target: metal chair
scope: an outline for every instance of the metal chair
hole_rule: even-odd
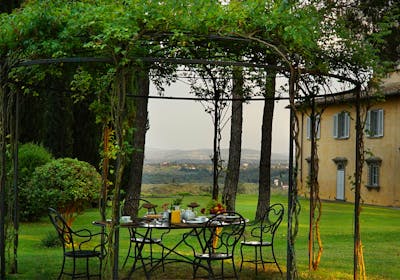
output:
[[[209,220],[205,225],[200,234],[201,247],[201,251],[190,244],[185,242],[189,246],[192,248],[194,257],[193,268],[193,279],[196,278],[197,270],[201,267],[205,268],[208,272],[208,279],[219,279],[234,278],[238,279],[234,258],[235,247],[243,235],[246,223],[244,218],[239,214],[235,212],[226,212],[228,213],[218,214]],[[226,276],[224,273],[224,261],[231,260],[234,276]],[[212,266],[212,262],[220,260],[221,264],[220,274],[216,274]],[[201,264],[205,261],[206,265]]]
[[[276,259],[274,248],[274,240],[276,231],[282,221],[284,213],[284,208],[282,204],[278,203],[279,204],[274,204],[269,207],[260,223],[255,226],[251,228],[250,237],[249,239],[245,238],[241,243],[240,251],[241,253],[241,259],[240,272],[242,269],[243,262],[247,262],[255,264],[256,268],[256,275],[258,270],[258,264],[262,264],[263,270],[265,270],[264,263],[275,263],[279,270],[282,276],[281,269]],[[243,247],[253,247],[255,251],[255,259],[248,260],[244,260],[243,253]],[[263,253],[263,248],[267,248],[266,247],[271,249],[272,259],[274,260],[264,260]]]
[[[63,249],[63,260],[60,274],[57,279],[61,279],[63,274],[72,277],[72,279],[81,278],[85,278],[89,279],[93,276],[98,276],[101,280],[102,261],[106,254],[106,251],[104,247],[107,241],[107,237],[106,233],[93,233],[88,229],[82,229],[75,231],[69,226],[61,215],[53,208],[48,208],[48,213],[50,220],[54,226],[62,243]],[[99,259],[99,273],[90,275],[89,270],[89,259],[94,258]],[[86,272],[76,272],[76,259],[86,259]],[[72,272],[65,272],[64,270],[67,257],[73,260]],[[93,248],[93,238],[97,236],[101,237],[102,242]]]
[[[140,246],[149,245],[149,256],[145,257],[141,256],[142,259],[148,259],[152,265],[154,260],[158,260],[153,257],[153,245],[156,244],[162,246],[162,238],[156,238],[152,237],[152,232],[150,232],[149,238],[143,238],[142,233],[138,232],[136,228],[128,228],[130,236],[130,241],[127,255],[125,259],[122,267],[126,267],[125,266],[129,258],[137,259]],[[153,214],[157,214],[156,208],[157,206],[144,199],[139,199],[138,214],[141,209],[146,209],[147,212],[152,212]],[[123,215],[128,215],[132,216],[132,212],[134,200],[129,200],[125,202],[127,207],[128,211],[123,213]],[[162,263],[163,272],[164,270],[164,263]],[[133,254],[131,255],[132,246],[133,248]],[[162,252],[163,255],[163,249]]]

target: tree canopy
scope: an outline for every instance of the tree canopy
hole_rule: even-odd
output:
[[[143,1],[138,0],[122,1],[105,1],[101,0],[75,1],[28,1],[19,9],[10,14],[1,14],[0,21],[2,35],[0,39],[0,58],[13,55],[21,59],[100,56],[111,58],[114,62],[133,63],[143,57],[178,58],[189,57],[193,52],[215,48],[225,49],[225,53],[236,53],[246,56],[245,50],[250,48],[253,52],[247,52],[246,61],[259,61],[259,57],[254,56],[256,50],[264,49],[264,53],[276,53],[283,61],[288,59],[292,63],[300,63],[306,68],[321,71],[337,70],[352,66],[359,69],[372,67],[379,49],[375,42],[368,41],[346,28],[344,17],[340,17],[340,8],[317,1],[300,2],[296,1],[232,1],[228,4],[223,4],[219,1]],[[381,33],[375,33],[374,38],[387,34],[386,29]],[[244,37],[251,40],[238,40]],[[209,52],[210,57],[217,54]]]

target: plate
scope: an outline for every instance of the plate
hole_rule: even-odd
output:
[[[191,224],[196,224],[205,223],[203,221],[195,220],[188,220],[184,223]]]
[[[208,221],[208,219],[206,218],[200,218],[202,219],[198,218],[196,218],[192,220],[187,220],[186,223],[193,224],[204,223]]]
[[[224,216],[225,219],[237,219],[240,217],[236,215],[227,215],[229,216]]]
[[[148,219],[161,219],[162,217],[162,215],[160,214],[146,214],[144,217]]]

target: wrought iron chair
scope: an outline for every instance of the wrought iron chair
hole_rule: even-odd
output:
[[[133,258],[133,259],[137,258],[140,246],[149,245],[149,256],[145,257],[141,256],[142,259],[148,259],[152,265],[153,261],[158,259],[153,257],[153,245],[156,244],[162,246],[162,238],[154,238],[152,235],[152,231],[149,238],[143,238],[143,235],[139,232],[138,232],[136,228],[128,228],[130,236],[130,240],[128,252],[122,267],[126,267],[125,266],[129,258]],[[140,210],[144,209],[148,212],[153,212],[151,213],[157,214],[156,208],[157,206],[144,199],[139,199],[139,205],[137,213],[140,213]],[[122,214],[132,216],[134,211],[133,210],[133,206],[134,200],[129,200],[125,202],[127,211]],[[164,263],[162,263],[163,271],[164,269]],[[131,254],[132,248],[133,246],[133,254]],[[164,253],[162,249],[162,254]]]
[[[242,269],[243,262],[247,262],[255,264],[256,268],[256,275],[258,270],[258,264],[262,264],[263,270],[265,270],[264,263],[275,263],[279,270],[282,276],[282,272],[275,255],[274,246],[274,240],[276,231],[282,221],[284,214],[284,206],[279,203],[270,206],[267,210],[262,220],[258,224],[251,228],[250,237],[244,239],[241,243],[240,251],[241,253],[241,259],[240,272]],[[253,247],[255,251],[255,259],[248,260],[244,260],[243,251],[243,247]],[[265,260],[263,256],[263,248],[267,247],[271,249],[272,260]]]
[[[195,247],[191,244],[185,242],[188,246],[192,248],[194,257],[193,268],[193,278],[196,278],[197,270],[201,267],[205,268],[208,272],[208,279],[219,279],[234,278],[238,279],[238,276],[234,260],[234,256],[235,248],[242,236],[246,225],[245,219],[239,214],[235,212],[226,212],[228,213],[219,214],[210,219],[205,225],[200,234],[201,250]],[[231,261],[234,275],[228,276],[224,275],[224,261],[229,260]],[[212,262],[220,260],[221,264],[220,274],[216,274],[212,266]],[[201,264],[205,261],[206,265]]]
[[[54,226],[62,243],[63,249],[63,260],[60,274],[57,279],[61,279],[63,274],[72,277],[72,279],[81,278],[85,278],[89,279],[93,276],[98,276],[101,280],[102,262],[106,254],[106,251],[104,247],[108,239],[106,233],[93,233],[88,229],[73,230],[66,222],[62,216],[53,208],[49,208],[48,213],[50,220]],[[89,259],[93,258],[99,259],[99,274],[89,274]],[[86,259],[86,272],[77,272],[76,261],[78,259]],[[65,272],[64,270],[67,257],[73,261],[72,268],[72,272]],[[97,236],[103,241],[93,247],[92,243],[94,242],[93,238]]]

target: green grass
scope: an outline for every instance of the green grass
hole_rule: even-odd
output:
[[[308,267],[308,200],[301,200],[302,210],[299,218],[300,224],[295,246],[298,272],[301,279],[353,279],[353,205],[348,203],[323,202],[321,225],[321,235],[324,249],[320,265],[317,271],[309,272]],[[364,206],[361,215],[361,231],[365,261],[368,279],[400,279],[400,210],[388,208],[368,206]],[[29,223],[22,223],[20,227],[18,259],[19,269],[19,275],[8,275],[6,279],[57,279],[61,263],[61,248],[44,248],[41,242],[53,228],[45,217],[41,222]],[[158,271],[154,275],[156,279],[191,279],[191,266],[184,264],[171,264],[166,266],[166,272]],[[285,219],[278,231],[275,245],[278,261],[285,272],[286,264],[287,217],[285,212]],[[257,199],[257,195],[240,195],[237,200],[237,210],[250,220],[254,218]],[[275,267],[267,264],[266,272],[259,272],[259,276],[256,278],[252,266],[247,265],[240,274],[241,279],[280,279],[280,275]],[[97,209],[90,209],[76,219],[73,226],[75,228],[87,227],[97,231],[97,227],[91,225],[91,221],[98,220],[100,216]],[[122,264],[128,248],[128,235],[126,229],[122,229],[120,243],[120,263]],[[183,206],[195,200],[204,207],[210,198],[203,196],[185,196]],[[287,196],[280,194],[274,194],[271,203],[282,202],[287,210]],[[166,245],[171,244],[180,238],[181,231],[173,231],[165,241]],[[150,200],[160,206],[165,202],[171,202],[165,198],[153,198]],[[124,279],[129,269],[125,269],[120,271],[120,279]],[[182,247],[182,253],[190,254],[189,248]],[[134,279],[143,279],[143,275],[136,273]],[[239,257],[236,262],[239,266]]]

